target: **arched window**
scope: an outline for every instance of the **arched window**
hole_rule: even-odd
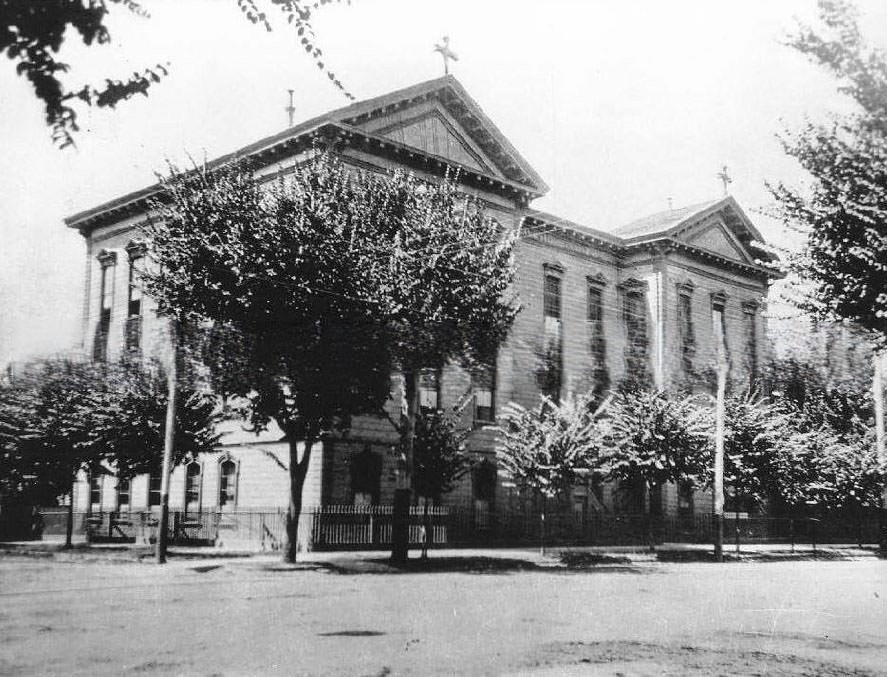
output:
[[[218,502],[220,508],[232,508],[236,505],[237,495],[237,463],[229,457],[227,457],[221,460],[220,465],[219,498]]]
[[[202,468],[199,462],[193,461],[186,466],[185,499],[185,512],[199,512],[200,508],[201,489],[202,479]]]

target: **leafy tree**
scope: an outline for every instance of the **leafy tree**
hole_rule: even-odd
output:
[[[160,365],[152,361],[145,363],[120,363],[109,368],[105,373],[107,393],[93,433],[102,447],[109,463],[119,477],[128,478],[154,470],[163,456],[165,419],[168,397],[166,376]],[[222,417],[215,396],[187,385],[180,386],[177,395],[172,466],[177,465],[218,449],[219,436],[215,429]]]
[[[851,320],[873,333],[882,344],[887,340],[887,295],[882,287],[887,271],[887,89],[887,59],[882,51],[868,48],[861,36],[855,7],[845,0],[818,0],[824,31],[820,33],[803,26],[788,44],[836,76],[841,84],[840,89],[856,103],[855,112],[834,118],[827,124],[807,123],[802,129],[782,136],[785,152],[799,162],[813,180],[808,194],[780,183],[769,187],[778,204],[777,214],[785,223],[801,230],[807,238],[803,252],[789,257],[789,268],[810,285],[809,295],[799,304],[816,315]]]
[[[408,483],[413,471],[412,451],[418,405],[418,378],[423,369],[439,370],[454,361],[472,370],[495,364],[498,348],[505,339],[519,309],[511,289],[514,272],[512,255],[517,233],[486,216],[479,199],[462,194],[453,176],[437,183],[426,183],[411,175],[396,171],[391,177],[374,181],[375,204],[371,206],[374,236],[369,252],[379,263],[373,268],[378,280],[378,309],[387,319],[391,334],[392,355],[404,378],[405,420],[400,428]],[[395,520],[394,559],[406,559],[405,520]]]
[[[39,505],[54,504],[60,496],[69,495],[69,517],[65,543],[70,546],[72,533],[73,488],[79,473],[104,474],[115,471],[123,478],[151,470],[162,456],[166,397],[165,379],[155,364],[148,369],[138,364],[98,365],[67,359],[48,359],[27,365],[19,376],[0,390],[0,469],[3,473],[0,483],[0,495]],[[185,389],[178,401],[176,416],[176,462],[216,449],[218,438],[213,429],[218,419],[216,404],[209,395]]]
[[[666,483],[688,483],[694,486],[702,486],[709,481],[711,465],[709,443],[712,425],[709,408],[700,406],[698,399],[692,396],[649,390],[629,390],[615,394],[608,408],[604,426],[605,436],[604,440],[603,467],[608,478],[630,486],[643,486],[648,495]]]
[[[725,484],[732,489],[737,508],[743,500],[761,503],[774,494],[780,478],[774,463],[783,440],[791,429],[791,410],[783,403],[768,400],[751,391],[729,396],[725,403],[724,474]]]
[[[442,496],[452,490],[457,482],[471,469],[471,462],[466,443],[471,429],[461,425],[461,411],[458,407],[451,411],[435,410],[418,413],[416,421],[416,434],[414,442],[414,488],[417,496],[424,497],[426,508],[429,500],[439,501]]]
[[[149,252],[157,265],[143,275],[147,291],[157,301],[159,312],[185,325],[204,328],[203,355],[214,388],[220,395],[240,397],[254,429],[265,429],[273,420],[289,442],[290,503],[287,515],[287,561],[295,561],[302,490],[312,450],[326,433],[347,427],[353,415],[380,412],[389,394],[392,365],[386,316],[376,301],[378,259],[368,256],[375,234],[371,226],[389,217],[375,189],[385,183],[349,176],[341,165],[324,156],[297,168],[292,176],[266,187],[244,167],[231,166],[211,172],[203,166],[186,173],[174,173],[164,181],[165,200],[156,206],[160,216],[150,232]]]
[[[29,80],[38,99],[44,103],[46,122],[51,127],[54,141],[62,148],[73,143],[73,134],[79,130],[74,104],[112,108],[137,94],[147,95],[150,88],[168,74],[168,65],[158,64],[121,80],[107,79],[100,88],[88,84],[72,89],[67,87],[60,76],[70,70],[70,65],[57,58],[66,38],[75,35],[87,46],[106,44],[112,40],[106,20],[113,9],[119,7],[147,20],[149,15],[143,4],[134,0],[59,0],[35,2],[31,0],[3,0],[0,6],[0,48],[16,65],[17,72]],[[317,8],[341,0],[235,0],[247,21],[271,31],[272,25],[268,11],[276,11],[296,31],[303,49],[335,86],[352,99],[334,73],[325,66],[321,49],[317,47],[311,23]]]
[[[104,472],[105,452],[94,434],[105,397],[102,374],[93,365],[66,359],[48,359],[27,365],[2,394],[5,423],[4,462],[16,486],[7,486],[7,490],[16,490],[22,499],[39,503],[54,503],[59,496],[69,495],[69,506],[66,545],[70,547],[72,535],[73,487],[79,472]]]
[[[602,438],[599,417],[605,406],[594,409],[595,394],[588,393],[578,397],[568,396],[558,404],[544,397],[541,407],[534,409],[527,409],[513,402],[504,407],[495,426],[499,436],[497,455],[498,464],[502,472],[519,486],[526,487],[538,493],[546,500],[567,495],[573,487],[586,479],[600,467]]]

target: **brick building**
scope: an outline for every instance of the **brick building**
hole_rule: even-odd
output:
[[[769,258],[751,244],[763,238],[731,197],[657,214],[605,233],[531,208],[548,187],[454,78],[446,76],[324,114],[239,150],[235,155],[252,157],[260,175],[273,179],[304,158],[319,140],[337,152],[345,162],[363,170],[384,171],[400,166],[430,179],[457,168],[464,190],[481,198],[489,213],[505,227],[522,229],[517,251],[517,291],[523,308],[491,374],[471,376],[454,367],[421,377],[421,400],[425,405],[447,407],[469,392],[475,401],[465,423],[478,427],[471,439],[471,450],[489,461],[464,481],[445,501],[485,511],[504,504],[505,489],[496,479],[492,435],[481,428],[509,400],[532,407],[542,391],[554,396],[594,388],[601,392],[627,378],[645,379],[658,386],[680,384],[706,390],[710,385],[716,344],[722,337],[728,349],[733,382],[749,381],[760,363],[765,340],[760,308],[773,272],[760,262]],[[87,273],[83,317],[83,348],[102,360],[130,350],[155,355],[164,352],[165,328],[155,315],[150,299],[142,297],[132,273],[144,262],[141,231],[156,185],[69,217],[65,223],[85,236]],[[170,508],[191,511],[274,510],[287,505],[287,449],[277,429],[254,435],[231,423],[219,453],[173,471]],[[316,448],[305,490],[305,505],[390,503],[394,486],[396,432],[386,420],[359,419],[348,434]],[[145,510],[159,502],[159,477],[138,477],[127,483],[106,476],[83,482],[75,498],[79,509],[96,511]],[[610,492],[578,489],[572,500],[583,509],[610,510],[619,507]],[[692,497],[667,487],[662,498],[665,511],[694,510]],[[396,391],[389,403],[393,414],[401,408]],[[697,500],[696,511],[710,509]]]

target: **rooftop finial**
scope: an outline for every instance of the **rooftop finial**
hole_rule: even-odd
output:
[[[434,51],[438,52],[442,55],[444,64],[445,75],[449,74],[448,66],[449,60],[458,61],[458,57],[449,47],[449,36],[443,36],[442,40],[442,44],[435,44]]]
[[[724,196],[726,197],[728,194],[728,184],[732,183],[732,179],[728,173],[728,167],[724,165],[721,172],[718,173],[717,176],[721,181],[723,185]]]
[[[295,110],[293,100],[294,92],[293,88],[288,90],[289,96],[289,106],[285,108],[288,115],[289,127],[292,127],[294,124],[294,116]]]

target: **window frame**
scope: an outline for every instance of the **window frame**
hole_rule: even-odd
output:
[[[439,411],[442,408],[441,395],[442,370],[429,367],[419,369],[416,378],[416,385],[419,410],[425,412]],[[430,406],[423,404],[423,393],[433,393],[434,397],[434,405]],[[434,378],[434,388],[433,389],[423,387],[423,379]]]
[[[97,256],[100,267],[100,277],[98,311],[98,317],[93,354],[95,360],[104,361],[107,357],[108,342],[113,312],[117,258],[116,252],[104,249]]]
[[[543,266],[542,287],[542,298],[543,340],[542,353],[544,380],[541,394],[556,403],[560,401],[564,378],[564,362],[563,358],[564,334],[563,309],[564,266],[546,262]]]
[[[122,512],[125,505],[126,512],[131,509],[132,489],[132,482],[131,478],[118,477],[117,480],[116,493],[117,501],[116,499],[117,512]],[[125,503],[122,498],[124,495],[126,498]],[[125,491],[123,488],[125,485]]]
[[[681,351],[681,367],[684,374],[689,376],[693,374],[693,361],[696,354],[697,346],[695,328],[695,324],[693,320],[693,297],[695,289],[694,283],[689,280],[677,286],[677,317]]]
[[[609,388],[609,371],[607,363],[607,348],[605,328],[605,309],[604,290],[606,283],[606,278],[599,274],[594,276],[587,276],[586,320],[588,331],[588,346],[589,354],[594,362],[592,373],[595,391],[600,393]]]
[[[473,411],[473,419],[476,424],[482,424],[495,422],[496,416],[496,378],[497,372],[495,364],[484,369],[473,371],[471,375],[472,380],[471,385],[474,404]],[[479,406],[477,392],[489,392],[489,406]],[[486,388],[477,388],[479,379],[487,380]],[[488,410],[488,415],[483,417],[480,413],[482,409]]]
[[[239,500],[239,481],[240,461],[229,454],[226,454],[218,459],[218,483],[216,495],[216,501],[220,510],[231,510],[236,508]],[[230,491],[230,485],[229,478],[224,471],[224,466],[229,463],[233,465],[233,491]],[[226,497],[233,494],[233,499],[229,500],[227,499],[223,502],[222,497],[224,488]]]
[[[163,472],[162,465],[158,464],[158,467],[150,469],[148,473],[148,479],[147,506],[149,509],[153,507],[160,507],[162,502],[162,495],[163,487],[162,483],[163,477]],[[157,488],[152,490],[152,483],[156,480]]]
[[[192,511],[190,506],[196,502],[196,513],[200,513],[202,508],[202,493],[204,474],[203,462],[195,460],[188,463],[184,466],[185,475],[184,476],[184,490],[183,511],[187,514]],[[190,485],[191,476],[190,469],[197,466],[197,485],[196,492]],[[196,494],[196,501],[191,501],[189,501],[189,495]]]

